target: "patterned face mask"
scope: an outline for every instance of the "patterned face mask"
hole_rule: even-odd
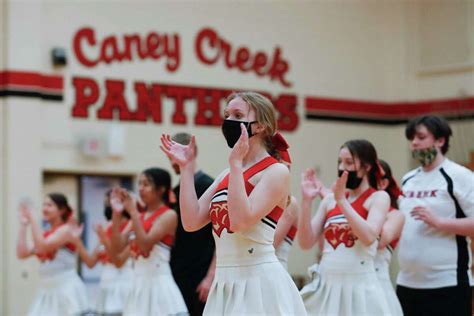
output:
[[[412,151],[412,157],[421,163],[422,166],[426,166],[431,164],[435,159],[437,155],[438,152],[435,146],[432,146],[432,147],[424,149],[416,149]]]

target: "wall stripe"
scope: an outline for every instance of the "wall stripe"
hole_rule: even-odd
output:
[[[58,101],[62,101],[63,99],[64,81],[62,76],[52,75],[45,75],[40,73],[19,71],[0,71],[0,97],[14,96],[17,97],[40,98],[45,100]]]
[[[305,102],[306,118],[310,119],[327,120],[332,120],[384,124],[399,124],[407,122],[410,118],[425,114],[435,114],[443,116],[449,119],[470,119],[474,118],[474,97],[459,98],[436,100],[428,100],[412,102],[391,102],[361,101],[342,99],[311,97],[306,97]]]

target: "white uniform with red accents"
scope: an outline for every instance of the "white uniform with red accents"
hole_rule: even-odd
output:
[[[100,314],[121,314],[123,311],[123,305],[128,296],[131,289],[132,277],[132,263],[130,258],[122,267],[118,268],[113,264],[111,263],[110,259],[106,253],[103,245],[101,245],[101,249],[99,253],[99,259],[102,265],[102,269],[96,303],[96,312]],[[111,238],[111,223],[106,230],[107,237]],[[120,232],[127,226],[128,221],[125,221],[120,228]]]
[[[274,234],[277,220],[283,211],[278,206],[253,226],[244,231],[233,233],[230,229],[230,223],[227,210],[227,198],[228,176],[226,176],[219,185],[211,201],[210,214],[213,226],[213,233],[216,244],[216,272],[203,315],[305,315],[306,313],[301,299],[294,283],[277,259],[273,245]],[[251,177],[277,161],[271,157],[267,157],[244,172],[244,179],[248,196],[254,187],[248,181]]]
[[[133,282],[132,289],[125,304],[123,314],[125,316],[160,315],[188,315],[187,308],[180,291],[173,278],[169,264],[170,256],[170,249],[174,241],[173,236],[167,235],[157,244],[153,246],[152,250],[148,253],[141,252],[134,240],[134,234],[130,235],[130,247],[133,260]],[[153,212],[148,212],[142,215],[142,222],[146,233],[150,230],[154,222],[160,215],[169,210],[168,206],[164,206]]]
[[[43,254],[36,254],[41,262],[40,269],[40,276],[39,289],[30,308],[28,315],[33,316],[53,316],[76,315],[90,311],[89,301],[88,303],[86,288],[76,271],[77,258],[74,245],[68,244],[54,252]],[[44,232],[44,237],[47,238],[55,229]]]
[[[317,315],[390,315],[390,311],[375,272],[374,261],[377,249],[377,241],[366,247],[353,233],[345,217],[336,204],[335,207],[327,213],[324,228],[324,244],[322,257],[317,271],[313,271],[315,276],[312,282],[303,288],[301,292],[308,314]],[[351,205],[363,218],[367,219],[368,211],[362,207],[366,200],[375,190],[370,188],[359,196]]]
[[[403,313],[401,305],[396,294],[390,278],[390,270],[389,268],[393,253],[398,243],[398,240],[394,240],[388,245],[383,249],[378,250],[374,261],[377,277],[384,291],[384,294],[392,315],[403,315]],[[397,211],[393,207],[390,211]]]
[[[275,249],[277,258],[278,258],[280,262],[287,271],[288,269],[288,260],[291,249],[293,244],[294,238],[296,234],[296,230],[297,230],[295,226],[292,226],[282,242],[281,243],[279,247]]]

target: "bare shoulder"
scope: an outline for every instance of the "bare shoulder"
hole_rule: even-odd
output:
[[[283,164],[281,163],[276,163],[268,167],[265,173],[265,176],[276,177],[289,177],[290,173],[289,169]]]
[[[177,212],[175,211],[171,208],[170,208],[164,212],[160,217],[160,219],[165,220],[165,219],[168,220],[176,219],[177,221]]]
[[[229,175],[229,168],[225,168],[222,172],[220,172],[216,178],[215,177],[214,183],[219,183],[228,173]]]
[[[390,201],[390,197],[388,193],[386,191],[382,190],[379,190],[375,192],[369,197],[369,199],[376,200],[382,200],[382,201],[386,200]]]
[[[387,211],[390,206],[390,197],[388,193],[382,190],[378,190],[370,195],[370,197],[365,201],[364,206],[366,209],[370,209],[374,204],[379,206],[382,205],[386,205],[387,207]]]

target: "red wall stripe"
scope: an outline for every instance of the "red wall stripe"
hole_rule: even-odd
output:
[[[454,99],[429,100],[410,102],[387,102],[365,101],[359,101],[343,99],[339,99],[312,97],[306,97],[305,102],[306,114],[318,114],[350,116],[362,116],[386,118],[402,118],[420,115],[428,113],[451,114],[463,114],[474,113],[474,97],[470,97]]]
[[[12,89],[10,88],[26,90],[25,89],[31,90],[32,89],[50,90],[54,90],[54,92],[62,92],[64,85],[64,81],[62,76],[52,75],[45,75],[40,73],[17,71],[0,71],[0,89]]]

